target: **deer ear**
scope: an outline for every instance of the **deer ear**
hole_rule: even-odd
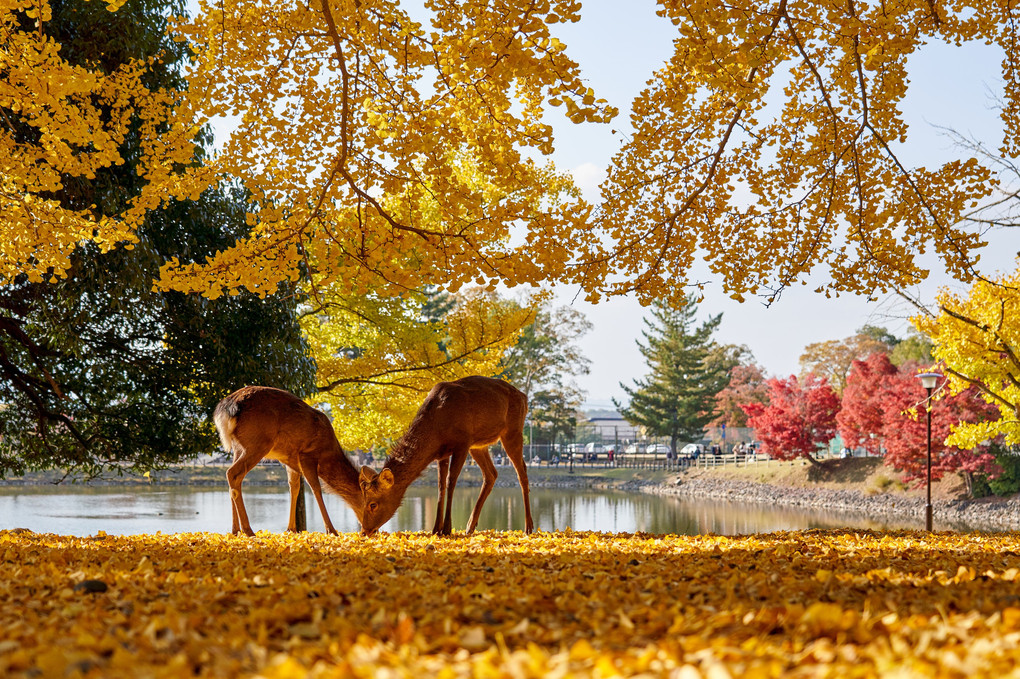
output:
[[[378,476],[378,484],[381,490],[385,491],[394,485],[394,478],[390,469],[383,469]]]
[[[363,466],[360,471],[359,480],[360,485],[363,490],[367,489],[375,479],[377,476],[376,472],[367,466]]]

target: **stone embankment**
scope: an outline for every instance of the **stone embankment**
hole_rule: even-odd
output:
[[[887,517],[891,519],[914,519],[924,515],[925,498],[901,493],[867,493],[848,489],[790,487],[713,477],[704,475],[690,478],[679,477],[673,483],[644,485],[641,491],[682,497],[712,499],[768,505],[823,509],[870,517]],[[985,498],[974,500],[933,500],[933,512],[938,525],[953,527],[982,526],[989,529],[1006,530],[1020,530],[1020,494],[1009,498]]]
[[[647,493],[693,499],[701,499],[825,510],[865,518],[883,518],[913,522],[924,515],[925,497],[901,492],[862,492],[858,490],[826,487],[796,487],[724,478],[708,473],[694,475],[680,474],[668,482],[641,480],[621,481],[607,478],[596,473],[556,474],[543,473],[543,469],[531,469],[529,473],[531,488],[584,488]],[[992,530],[1020,530],[1020,495],[1007,498],[992,497],[973,500],[932,500],[936,526],[964,530],[977,526]],[[496,485],[506,487],[517,487],[517,480],[512,470],[505,474],[502,468]],[[463,484],[474,485],[478,482],[468,469]]]

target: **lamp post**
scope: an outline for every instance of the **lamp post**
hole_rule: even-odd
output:
[[[937,384],[938,379],[943,376],[939,373],[923,373],[916,376],[921,380],[921,382],[927,393],[926,403],[927,427],[927,492],[926,515],[926,531],[931,532],[933,528],[933,514],[931,498],[931,452],[932,448],[931,441],[931,400],[932,394]]]

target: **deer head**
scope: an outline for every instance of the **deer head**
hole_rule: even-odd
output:
[[[393,516],[401,502],[403,494],[394,488],[394,476],[391,470],[385,468],[379,473],[364,465],[360,470],[359,481],[364,497],[364,505],[361,519],[363,535],[372,535]]]

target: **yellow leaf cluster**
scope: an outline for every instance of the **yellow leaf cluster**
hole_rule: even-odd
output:
[[[493,677],[1011,677],[1020,661],[1020,542],[1014,534],[944,534],[812,531],[736,537],[567,532],[532,534],[490,532],[447,538],[405,532],[368,539],[349,534],[258,535],[252,539],[210,534],[71,537],[0,531],[0,674],[11,677],[376,677],[380,676]]]
[[[34,282],[66,276],[70,255],[79,244],[90,240],[105,252],[120,243],[135,241],[134,233],[147,212],[169,199],[187,195],[173,169],[192,160],[196,128],[178,123],[179,92],[149,91],[142,82],[148,65],[145,61],[126,64],[110,74],[67,63],[60,55],[61,46],[39,30],[26,30],[25,26],[40,27],[52,17],[47,0],[1,0],[0,11],[0,109],[9,113],[0,129],[0,284],[7,284],[24,272]],[[93,179],[99,170],[124,163],[121,148],[131,125],[137,125],[143,141],[138,171],[146,180],[140,194],[130,199],[121,214],[100,216],[93,207],[67,207],[57,198],[67,178]],[[107,2],[111,12],[121,3]]]
[[[521,329],[534,318],[534,310],[479,289],[466,289],[450,298],[451,308],[439,318],[423,318],[423,306],[428,300],[423,293],[408,293],[399,297],[344,294],[340,285],[317,288],[313,299],[315,306],[302,317],[301,327],[317,364],[317,383],[322,391],[311,400],[317,404],[327,404],[340,441],[347,448],[368,448],[396,438],[405,429],[428,392],[436,382],[472,375],[498,375],[504,350],[515,341]]]
[[[590,208],[577,198],[571,179],[532,157],[552,152],[552,129],[543,121],[548,99],[562,103],[573,120],[606,121],[616,113],[581,83],[577,67],[549,32],[549,24],[577,20],[577,0],[459,2],[435,0],[426,3],[428,26],[413,19],[396,0],[352,4],[324,0],[312,4],[263,0],[206,2],[194,21],[177,25],[178,35],[194,46],[195,57],[189,77],[189,105],[199,123],[227,117],[240,123],[201,176],[194,173],[195,190],[221,176],[238,178],[250,192],[251,236],[199,265],[171,261],[161,272],[162,287],[216,296],[241,286],[265,294],[295,275],[305,258],[314,259],[315,284],[342,284],[349,294],[390,294],[432,285],[455,291],[466,285],[537,283],[550,277],[578,275],[567,268],[576,243],[591,238],[583,224]],[[549,246],[549,252],[535,257],[536,246]]]
[[[611,261],[611,294],[635,291],[646,301],[665,296],[682,302],[685,282],[702,257],[736,299],[757,294],[772,299],[790,284],[804,283],[810,271],[822,269],[821,293],[836,294],[846,291],[870,297],[922,281],[928,272],[918,255],[935,253],[946,271],[964,281],[972,277],[976,249],[985,245],[978,231],[960,223],[963,212],[992,191],[996,183],[990,170],[970,157],[932,168],[911,168],[899,155],[908,130],[899,108],[908,87],[908,60],[930,42],[986,41],[1002,47],[1008,104],[1004,116],[1009,140],[1020,131],[1013,59],[1012,9],[1004,2],[802,2],[743,0],[660,0],[661,12],[677,29],[674,54],[634,102],[631,119],[635,132],[611,163],[596,226],[609,244],[588,254],[592,262]]]
[[[934,345],[933,355],[947,372],[952,390],[957,393],[970,386],[978,386],[984,400],[998,408],[999,418],[990,421],[958,424],[946,443],[962,448],[972,448],[1002,435],[1005,444],[1020,445],[1020,267],[1013,273],[977,281],[965,295],[945,289],[937,297],[938,314],[932,316],[920,315],[912,319],[916,327],[930,337]]]

